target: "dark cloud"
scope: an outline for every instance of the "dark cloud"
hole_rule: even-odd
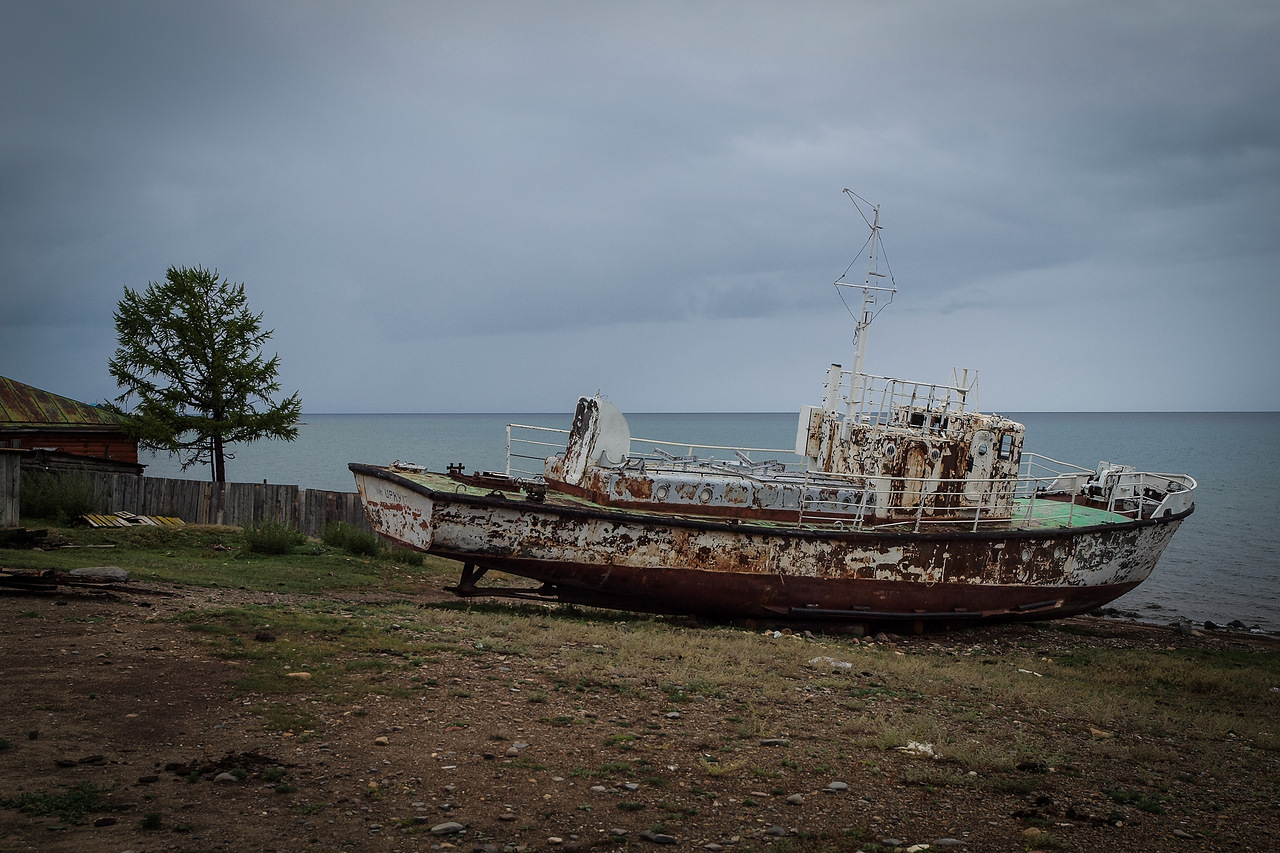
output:
[[[564,409],[578,392],[614,383],[650,408],[785,409],[810,400],[824,364],[847,346],[848,318],[829,286],[861,247],[866,228],[840,188],[882,203],[886,242],[902,293],[876,329],[876,356],[935,373],[957,361],[1006,374],[1013,408],[1133,408],[1133,390],[1120,378],[1100,380],[1078,404],[1055,406],[1043,380],[1063,352],[1108,353],[1133,321],[1163,325],[1162,341],[1192,335],[1208,344],[1149,364],[1143,408],[1276,408],[1280,392],[1229,381],[1211,404],[1194,390],[1246,360],[1264,374],[1280,367],[1262,317],[1275,308],[1280,167],[1280,14],[1269,3],[966,3],[643,4],[541,3],[218,4],[9,2],[0,9],[0,297],[0,373],[89,400],[112,395],[104,366],[114,343],[110,315],[125,286],[142,287],[172,264],[210,266],[247,285],[252,303],[275,329],[288,380],[312,411]],[[1206,292],[1231,311],[1205,311]]]

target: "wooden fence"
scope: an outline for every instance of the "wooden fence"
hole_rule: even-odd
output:
[[[328,523],[346,522],[371,531],[357,493],[302,489],[297,486],[259,483],[222,483],[97,472],[83,472],[72,475],[92,481],[98,510],[108,513],[124,510],[139,515],[176,517],[190,524],[245,525],[274,521],[293,526],[308,536],[319,537]]]
[[[7,448],[0,448],[0,528],[17,526],[19,522],[19,486],[22,455],[20,451]]]

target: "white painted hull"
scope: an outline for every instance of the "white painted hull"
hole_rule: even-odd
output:
[[[770,614],[843,614],[848,618],[1050,618],[1091,610],[1146,580],[1185,513],[1171,518],[1049,530],[957,530],[923,533],[805,528],[681,517],[525,500],[516,495],[453,493],[387,470],[352,465],[368,517],[377,532],[409,547],[456,559],[475,568],[500,570],[541,581],[558,597],[638,610],[756,616]]]

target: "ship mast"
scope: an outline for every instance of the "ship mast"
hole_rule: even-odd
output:
[[[861,286],[844,280],[843,275],[833,283],[837,287],[860,288],[862,292],[862,303],[856,318],[854,338],[855,352],[851,375],[850,402],[856,405],[862,399],[865,389],[864,365],[869,327],[877,312],[873,310],[877,302],[877,294],[882,292],[890,294],[889,301],[896,292],[896,284],[890,275],[888,288],[880,283],[887,275],[878,271],[878,253],[880,238],[879,205],[871,205],[872,220],[868,222],[871,232],[867,242],[868,250],[868,263],[866,276]],[[858,196],[847,188],[843,190],[857,206]]]

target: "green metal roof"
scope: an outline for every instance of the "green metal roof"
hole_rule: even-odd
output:
[[[117,427],[125,423],[128,419],[111,411],[48,392],[5,377],[0,376],[0,428],[23,427]]]

